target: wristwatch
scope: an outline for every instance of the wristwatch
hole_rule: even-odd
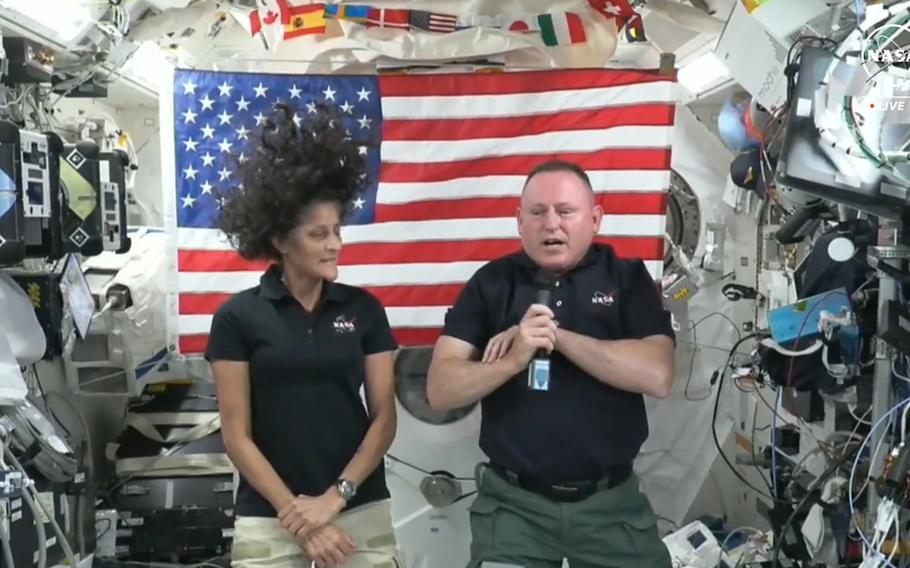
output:
[[[347,503],[356,495],[357,487],[354,483],[346,479],[340,478],[336,483],[336,487],[343,500]]]

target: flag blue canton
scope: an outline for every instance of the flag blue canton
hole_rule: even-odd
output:
[[[322,103],[345,115],[345,127],[354,140],[379,140],[382,119],[378,81],[372,76],[297,76],[238,73],[232,74],[180,70],[175,73],[174,99],[177,217],[178,227],[215,228],[218,208],[213,190],[228,190],[237,186],[236,166],[250,157],[258,141],[257,136],[276,103],[285,103],[295,109],[295,117],[302,119]],[[374,219],[380,160],[379,144],[361,145],[368,168],[368,188],[355,203],[346,224],[369,224]]]

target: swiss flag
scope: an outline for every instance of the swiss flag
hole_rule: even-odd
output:
[[[638,16],[637,12],[632,8],[628,0],[587,0],[590,6],[607,18],[615,20],[617,26],[617,30],[621,30],[626,24],[630,20]]]

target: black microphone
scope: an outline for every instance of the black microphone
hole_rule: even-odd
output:
[[[539,348],[529,366],[528,373],[528,388],[532,390],[543,391],[549,390],[550,368],[550,359],[549,354],[545,349]],[[535,276],[535,283],[537,287],[537,303],[549,307],[552,294],[552,290],[556,281],[556,275],[550,272],[543,270],[539,270]]]

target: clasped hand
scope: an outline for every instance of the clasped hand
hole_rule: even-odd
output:
[[[517,363],[524,365],[528,363],[538,348],[550,353],[556,348],[558,324],[555,319],[555,315],[551,309],[541,304],[531,304],[519,323],[496,335],[488,342],[481,360],[485,363],[491,363],[503,357],[513,357]]]
[[[309,559],[314,562],[317,568],[341,568],[356,548],[354,541],[343,529],[333,524],[328,524],[312,532],[307,537],[296,539]]]
[[[302,495],[297,497],[288,503],[278,514],[278,518],[282,527],[295,537],[305,538],[312,532],[329,523],[344,508],[344,502],[341,496],[328,491],[323,496],[313,497]]]
[[[282,527],[290,533],[318,568],[333,568],[343,566],[347,558],[355,550],[355,544],[349,535],[338,526],[330,523],[345,505],[340,496],[328,492],[320,497],[299,496],[285,506],[277,515]]]

